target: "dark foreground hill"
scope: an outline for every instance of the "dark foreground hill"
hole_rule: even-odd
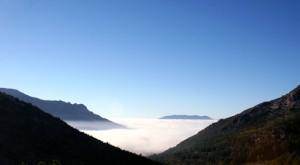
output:
[[[0,92],[0,165],[15,165],[22,164],[35,165],[40,162],[44,162],[48,165],[50,161],[57,164],[68,165],[104,165],[117,164],[115,165],[125,164],[129,165],[136,164],[156,164],[153,162],[143,157],[127,152],[91,137],[69,126],[64,122],[58,118],[53,117],[36,107]]]
[[[213,119],[207,116],[190,115],[171,115],[169,116],[165,116],[158,119],[181,119],[196,120],[209,120]]]
[[[0,92],[3,92],[7,94],[15,97],[19,99],[28,103],[30,103],[44,111],[54,116],[66,121],[94,121],[101,122],[104,124],[102,125],[107,125],[107,128],[123,128],[125,127],[121,125],[113,122],[98,115],[88,110],[86,106],[82,104],[73,104],[62,101],[54,101],[44,100],[37,98],[29,96],[19,91],[14,89],[0,88]]]
[[[195,135],[182,142],[175,147],[168,150],[158,155],[154,155],[152,158],[171,165],[185,164],[189,165],[198,164],[204,165],[217,164],[230,164],[234,165],[247,164],[275,164],[296,165],[300,164],[300,85],[298,87],[285,96],[269,102],[265,102],[227,119],[223,119],[209,126]]]

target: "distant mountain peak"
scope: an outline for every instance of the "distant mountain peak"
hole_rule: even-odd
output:
[[[159,118],[162,119],[184,119],[199,120],[208,120],[213,119],[207,116],[190,115],[168,115],[170,116],[166,116]]]
[[[153,158],[167,164],[261,164],[300,164],[300,91],[300,86],[298,86],[287,94],[281,97],[268,102],[264,102],[226,119],[222,119],[199,132],[195,135],[183,141],[176,146],[158,155],[154,155]]]
[[[44,111],[51,114],[52,115],[60,118],[64,120],[87,120],[85,121],[91,120],[95,120],[108,121],[107,119],[100,117],[102,116],[97,115],[90,111],[88,109],[85,105],[81,104],[77,104],[75,103],[73,104],[69,102],[65,102],[60,100],[44,100],[34,97],[32,97],[23,93],[18,90],[14,89],[0,88],[0,91],[13,96],[19,99],[28,103],[30,103],[38,107]]]
[[[5,93],[9,93],[20,94],[25,94],[16,89],[8,88],[0,88],[0,92],[1,91]]]
[[[95,121],[111,123],[111,127],[109,128],[123,128],[125,127],[121,125],[113,122],[96,114],[91,111],[83,104],[81,104],[66,102],[59,100],[44,100],[34,97],[29,96],[19,91],[19,90],[7,88],[0,88],[0,92],[2,92],[17,98],[25,102],[30,103],[35,106],[36,106],[45,112],[46,112],[56,117],[58,117],[65,121]]]

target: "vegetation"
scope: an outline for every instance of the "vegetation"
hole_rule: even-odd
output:
[[[51,162],[47,163],[43,161],[40,161],[36,164],[33,165],[62,165],[59,160],[52,160]],[[29,165],[29,164],[24,162],[23,160],[19,165]]]
[[[170,164],[174,165],[178,164],[190,164],[188,165],[199,164],[207,165],[214,164],[225,164],[236,165],[245,164],[249,165],[256,164],[288,164],[292,165],[296,164],[300,164],[300,86],[288,94],[278,99],[260,104],[241,113],[232,117],[218,121],[218,122],[211,125],[196,135],[182,142],[175,147],[168,150],[161,154],[150,157],[166,164]]]
[[[23,164],[29,165],[44,164],[48,164],[77,165],[116,164],[126,164],[130,165],[135,164],[151,165],[157,163],[141,156],[127,152],[91,137],[71,127],[58,118],[55,118],[50,115],[43,112],[38,108],[30,104],[21,101],[11,96],[1,93],[0,94],[0,164],[10,165]]]

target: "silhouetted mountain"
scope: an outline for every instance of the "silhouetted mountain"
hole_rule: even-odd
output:
[[[201,164],[205,165],[216,164],[229,164],[233,165],[248,164],[300,164],[300,85],[298,87],[285,96],[269,102],[265,102],[234,116],[219,121],[209,126],[195,135],[182,142],[175,147],[168,150],[158,155],[154,155],[152,158],[171,165],[184,164]]]
[[[56,117],[58,117],[66,121],[97,121],[102,122],[102,125],[108,126],[102,129],[109,128],[123,128],[125,127],[121,125],[110,121],[88,110],[86,106],[82,104],[73,104],[61,101],[53,101],[43,100],[29,96],[19,91],[14,89],[0,88],[0,92],[7,93],[5,94],[11,95],[19,99],[28,103],[30,103],[36,106],[45,112],[46,112]]]
[[[165,116],[158,119],[184,119],[199,120],[209,120],[213,119],[207,116],[190,115],[171,115],[169,116]]]
[[[0,165],[15,165],[22,164],[35,165],[41,162],[57,164],[68,165],[85,165],[116,164],[116,165],[125,164],[129,165],[136,164],[156,164],[156,163],[143,157],[124,151],[109,144],[102,142],[71,127],[61,120],[50,115],[42,111],[38,108],[6,94],[0,92]]]

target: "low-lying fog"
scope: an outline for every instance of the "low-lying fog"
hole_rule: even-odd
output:
[[[209,125],[217,120],[180,120],[146,119],[120,119],[114,121],[120,124],[122,124],[128,127],[128,129],[115,129],[103,130],[100,122],[79,122],[77,123],[73,122],[69,124],[94,137],[104,142],[107,142],[113,145],[132,152],[139,154],[145,155],[149,155],[155,153],[159,153],[169,148],[174,146],[183,140],[195,134]]]

